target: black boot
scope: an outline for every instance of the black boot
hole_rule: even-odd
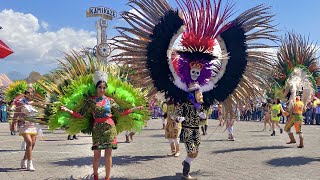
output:
[[[72,140],[71,135],[68,135],[67,140]]]
[[[272,132],[271,136],[275,136],[275,131],[273,131],[273,134]]]
[[[78,138],[77,139],[76,135],[73,135],[73,139],[77,140]]]
[[[188,162],[184,161],[183,161],[182,165],[183,163],[183,170],[182,179],[187,180],[195,180],[198,178],[191,177],[189,173],[190,171],[190,164]]]
[[[189,176],[190,168],[190,164],[188,162],[184,161],[183,162],[183,175],[184,177],[188,177]]]

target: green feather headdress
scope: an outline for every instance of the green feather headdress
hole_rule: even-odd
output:
[[[317,89],[316,80],[320,75],[320,69],[317,63],[319,58],[316,54],[318,49],[311,41],[310,43],[308,38],[305,38],[300,35],[293,33],[288,33],[283,40],[279,50],[277,56],[279,63],[278,65],[279,71],[277,74],[275,79],[280,86],[285,87],[287,79],[294,70],[295,68],[299,68],[305,71],[309,74],[309,78],[312,83],[315,90]]]
[[[120,78],[120,70],[118,66],[107,65],[93,57],[87,54],[86,59],[74,52],[70,54],[66,54],[64,61],[60,61],[60,68],[55,70],[49,75],[45,79],[41,84],[48,91],[50,96],[56,95],[57,101],[52,106],[52,111],[49,122],[49,127],[53,130],[60,127],[64,127],[68,133],[73,134],[80,132],[91,133],[93,125],[93,119],[91,114],[86,114],[84,118],[74,118],[69,114],[60,110],[61,105],[78,112],[85,102],[87,98],[94,95],[96,91],[92,76],[95,71],[98,70],[108,72],[108,87],[106,92],[106,96],[113,98],[118,105],[123,109],[129,109],[138,106],[146,106],[147,103],[146,98],[147,92],[140,90],[142,89],[135,88],[127,82],[123,82]],[[112,109],[113,119],[115,120],[118,133],[119,133],[125,130],[133,130],[140,131],[144,126],[145,122],[149,119],[147,110],[140,110],[130,114],[127,116],[120,116],[120,113]]]
[[[17,81],[13,83],[9,85],[10,86],[6,89],[5,94],[6,97],[5,98],[6,101],[11,101],[18,96],[25,93],[29,86],[27,82],[25,81]],[[32,86],[35,91],[36,92],[34,93],[43,98],[45,97],[47,92],[46,91],[39,83],[33,83]]]
[[[309,41],[309,39],[297,34],[293,33],[287,33],[283,40],[279,48],[277,55],[278,63],[277,68],[276,66],[277,71],[275,75],[275,82],[273,87],[268,94],[272,98],[273,96],[278,97],[282,99],[286,99],[284,96],[284,90],[288,88],[287,85],[288,81],[292,74],[295,70],[300,69],[306,73],[315,93],[317,90],[317,86],[316,81],[320,76],[320,70],[317,62],[319,58],[316,54],[318,49],[316,45]],[[280,91],[283,91],[281,94]]]

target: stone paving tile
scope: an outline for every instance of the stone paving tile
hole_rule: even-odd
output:
[[[284,144],[288,139],[287,135],[277,133],[275,137],[270,137],[271,132],[262,132],[262,122],[236,122],[235,129],[236,141],[232,142],[227,141],[227,132],[223,132],[225,128],[217,127],[217,121],[209,120],[209,126],[208,135],[202,137],[202,142],[200,146],[200,153],[192,165],[191,174],[201,180],[224,179],[250,180],[263,179],[320,179],[320,139],[318,135],[320,131],[320,126],[302,126],[305,133],[305,148],[301,149],[296,148],[296,144],[290,145]],[[36,171],[30,172],[19,169],[19,164],[24,152],[20,150],[22,138],[18,136],[11,136],[8,131],[8,124],[2,123],[0,127],[0,180],[14,179],[35,180],[44,179],[49,180],[64,179],[68,180],[87,179],[92,179],[92,167],[91,162],[93,154],[90,148],[92,138],[88,135],[80,134],[79,140],[66,141],[67,136],[61,129],[54,132],[44,130],[44,141],[37,141],[33,155],[33,159]],[[113,152],[113,160],[112,179],[118,180],[129,179],[173,180],[180,179],[182,168],[181,163],[186,155],[184,145],[181,143],[181,156],[176,158],[166,156],[170,149],[167,141],[164,137],[164,132],[160,128],[162,120],[150,120],[148,126],[139,134],[135,135],[133,143],[124,143],[124,134],[119,135],[119,148]],[[99,169],[100,179],[104,176],[103,158]]]

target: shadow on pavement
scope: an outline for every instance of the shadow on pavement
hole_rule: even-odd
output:
[[[151,137],[157,137],[164,138],[165,136],[164,132],[163,134],[155,134],[148,136]]]
[[[21,169],[19,168],[0,168],[0,172],[20,172]]]
[[[6,150],[0,149],[0,153],[3,152],[13,152],[22,151],[20,149],[10,150],[4,149]]]
[[[257,151],[270,150],[283,149],[290,148],[292,147],[282,146],[263,146],[261,147],[256,147],[240,148],[231,149],[221,150],[214,151],[211,153],[215,154],[224,153],[236,152],[243,151]]]
[[[164,176],[152,178],[148,178],[134,179],[137,180],[147,180],[145,179],[152,180],[178,180],[179,179],[180,180],[181,178],[181,172],[180,174],[178,173],[177,172],[176,176]]]
[[[174,176],[164,176],[152,178],[148,178],[134,179],[137,180],[141,180],[145,179],[152,180],[175,180],[179,179],[180,180],[182,175],[182,173],[176,173],[176,175]],[[199,170],[195,171],[194,171],[189,174],[193,177],[212,177],[213,175],[214,174],[205,171]]]
[[[165,158],[168,156],[115,156],[117,157],[113,157],[113,165],[118,166],[123,166],[131,164],[132,166],[132,163],[139,163],[147,161],[149,161],[161,158]],[[87,157],[71,158],[66,160],[53,162],[50,163],[55,164],[61,166],[79,166],[79,167],[88,165],[92,165],[92,160],[93,156],[89,156],[91,157]],[[100,162],[100,166],[103,166],[104,164],[104,159],[105,158],[101,157]]]
[[[249,132],[265,132],[261,130],[249,130],[251,131],[246,131]]]
[[[226,139],[212,139],[208,138],[210,139],[203,139],[202,142],[216,142],[229,141]]]
[[[251,135],[249,136],[260,137],[270,137],[270,134],[261,134],[257,135]]]
[[[141,130],[144,131],[150,131],[148,130],[155,131],[163,131],[165,130],[160,128],[156,129],[152,128],[154,129],[149,128],[151,129],[146,128],[146,129]]]
[[[279,167],[298,166],[309,164],[309,163],[318,161],[319,162],[320,162],[320,158],[312,158],[300,156],[296,157],[288,157],[272,159],[272,160],[265,162],[270,165]]]
[[[40,141],[52,142],[65,141],[67,141],[67,139],[63,140],[65,139],[45,139]]]
[[[74,177],[72,174],[72,176],[65,178],[58,178],[60,180],[91,180],[93,179],[93,175],[89,175],[82,177]],[[128,180],[125,178],[110,178],[113,180]],[[43,179],[46,180],[56,180],[57,178],[46,178],[48,179]],[[100,179],[103,177],[99,177]]]

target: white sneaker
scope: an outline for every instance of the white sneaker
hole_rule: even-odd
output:
[[[22,169],[26,169],[27,167],[27,160],[21,160],[21,164],[20,164]]]
[[[178,151],[179,152],[175,153],[174,157],[179,157],[180,156],[180,152]]]
[[[31,160],[27,162],[27,170],[31,171],[35,171],[35,168],[33,167],[32,160]]]

